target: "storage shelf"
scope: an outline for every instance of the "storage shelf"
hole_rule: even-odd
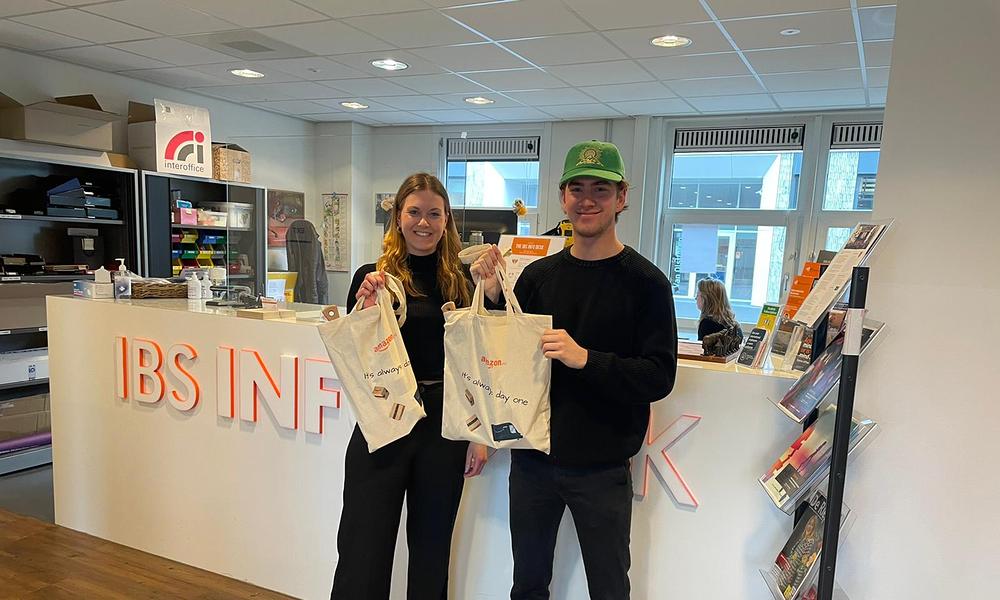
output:
[[[170,225],[174,229],[187,229],[206,230],[251,231],[251,228],[226,227],[203,225],[186,225],[174,223]]]
[[[233,280],[243,280],[252,278],[254,276],[247,274],[235,274],[231,275],[228,275],[228,279]]]
[[[79,224],[123,225],[123,220],[115,220],[92,218],[64,217],[35,215],[14,215],[2,214],[0,217],[0,222],[7,221],[43,221],[64,223]]]
[[[47,332],[47,326],[36,326],[38,327],[18,328],[6,329],[0,328],[0,336],[12,335],[16,335],[30,333]]]
[[[82,279],[93,279],[93,274],[82,274],[54,275],[0,275],[0,284],[21,283],[47,283],[70,282]]]
[[[37,379],[18,382],[4,383],[0,383],[0,390],[14,389],[33,386],[35,385],[48,384],[49,380],[48,378],[41,378]]]
[[[0,455],[0,475],[14,472],[45,465],[52,463],[52,447],[50,443],[44,445],[27,448],[23,450]]]

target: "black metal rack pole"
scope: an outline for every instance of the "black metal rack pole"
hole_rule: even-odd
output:
[[[826,349],[826,340],[828,336],[829,324],[829,313],[826,313],[813,331],[811,356],[810,363],[814,363]],[[819,409],[817,408],[812,410],[808,416],[802,422],[803,432],[813,425],[818,419]],[[803,499],[796,509],[794,516],[794,523],[797,525],[799,521],[805,513],[808,505],[807,499]]]
[[[834,432],[823,541],[823,549],[821,553],[818,592],[818,600],[832,600],[845,484],[860,350],[860,323],[852,320],[851,310],[865,309],[869,268],[865,267],[855,267],[852,274],[847,325],[847,334],[842,359],[842,366]],[[851,343],[852,327],[858,328],[856,345]]]

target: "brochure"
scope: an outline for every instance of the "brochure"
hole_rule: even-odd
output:
[[[817,421],[803,432],[759,480],[769,496],[778,508],[790,514],[807,491],[827,475],[829,471],[836,414],[835,407],[831,406],[821,412]],[[873,421],[856,415],[852,422],[849,452],[853,452],[861,441],[865,439],[876,426]]]
[[[511,289],[515,285],[520,273],[531,263],[541,258],[556,254],[565,247],[566,238],[557,236],[518,236],[505,234],[500,236],[497,246],[504,257],[506,265],[506,274],[510,282]]]

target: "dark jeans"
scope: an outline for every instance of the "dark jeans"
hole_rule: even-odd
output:
[[[512,451],[512,464],[509,482],[510,504],[510,520],[514,565],[514,580],[511,596],[512,600],[545,600],[550,597],[549,588],[552,576],[553,558],[559,524],[566,507],[571,511],[579,539],[591,600],[628,600],[630,592],[628,570],[630,566],[630,527],[633,495],[630,470],[627,463],[610,467],[592,468],[564,468],[552,466],[544,459],[519,451]]]
[[[421,395],[428,416],[417,422],[410,434],[370,454],[360,429],[356,427],[348,447],[345,463],[344,505],[339,528],[337,543],[339,557],[331,595],[331,600],[384,600],[389,598],[391,573],[404,493],[406,498],[408,558],[407,600],[443,600],[447,598],[448,573],[452,535],[464,483],[464,472],[467,443],[446,440],[441,437],[442,385],[421,386]]]

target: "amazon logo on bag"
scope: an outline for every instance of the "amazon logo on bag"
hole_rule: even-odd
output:
[[[394,340],[394,334],[390,334],[386,339],[382,341],[373,348],[373,352],[378,353],[385,351]]]
[[[490,359],[486,356],[484,354],[481,358],[481,362],[486,365],[488,369],[492,369],[496,367],[500,367],[504,365],[503,359]]]

